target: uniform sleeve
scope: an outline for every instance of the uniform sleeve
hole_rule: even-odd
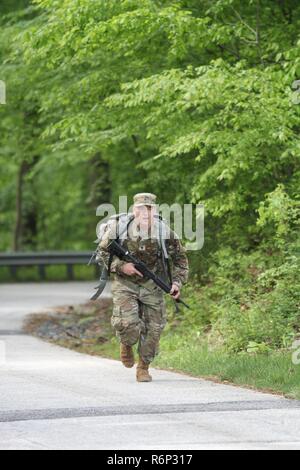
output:
[[[115,222],[109,226],[108,226],[101,240],[96,249],[96,262],[99,264],[104,264],[108,269],[110,254],[108,250],[108,246],[111,240],[113,239],[116,232],[116,222]],[[111,272],[120,274],[122,266],[127,262],[121,260],[115,256],[114,257],[111,266]]]
[[[187,282],[188,278],[189,270],[189,265],[187,256],[186,251],[178,237],[175,232],[171,231],[170,234],[170,238],[168,241],[168,251],[172,261],[172,274],[173,282],[177,284],[180,287]]]

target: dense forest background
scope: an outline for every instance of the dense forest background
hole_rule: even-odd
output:
[[[288,347],[299,333],[300,319],[299,225],[300,149],[300,107],[296,81],[300,78],[300,4],[298,0],[54,0],[1,0],[0,77],[7,84],[7,104],[0,106],[0,223],[1,227],[0,250],[92,249],[95,237],[96,207],[103,202],[117,203],[119,195],[127,194],[129,198],[137,191],[150,191],[156,193],[160,202],[201,203],[205,204],[205,244],[200,252],[190,254],[192,286],[186,289],[194,308],[187,319],[197,332],[206,331],[214,344],[220,342],[230,351],[263,351]]]

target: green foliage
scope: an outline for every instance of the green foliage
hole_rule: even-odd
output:
[[[299,242],[290,245],[288,253],[282,254],[278,249],[271,252],[257,251],[250,254],[236,255],[233,250],[225,249],[220,250],[215,256],[215,265],[211,265],[210,272],[211,281],[200,289],[195,286],[190,287],[187,293],[192,309],[191,313],[185,313],[176,329],[184,334],[188,331],[192,334],[207,338],[212,349],[221,349],[234,353],[265,353],[272,350],[290,348],[294,339],[300,335],[300,269]],[[173,327],[177,320],[173,318]]]
[[[290,198],[283,188],[285,187],[281,184],[272,192],[266,195],[266,200],[260,203],[260,206],[258,210],[259,214],[259,218],[257,221],[257,225],[263,228],[265,234],[273,238],[278,247],[284,249],[284,246],[288,243],[291,236],[299,226],[300,222],[300,201]]]

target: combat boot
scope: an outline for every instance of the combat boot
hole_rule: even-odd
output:
[[[152,381],[152,377],[149,373],[149,364],[147,364],[140,358],[139,362],[137,366],[137,370],[136,377],[138,382],[150,382]]]
[[[121,343],[120,346],[120,357],[123,364],[126,368],[131,368],[133,367],[135,362],[134,357],[134,355],[132,347]]]

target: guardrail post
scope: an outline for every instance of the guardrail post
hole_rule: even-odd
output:
[[[68,280],[74,280],[74,276],[73,265],[68,264],[67,267],[67,272]]]
[[[46,278],[46,270],[44,265],[39,265],[38,268],[39,272],[39,276],[41,280],[45,280]]]
[[[10,266],[10,269],[11,275],[13,279],[13,280],[17,280],[17,267],[15,266]]]

